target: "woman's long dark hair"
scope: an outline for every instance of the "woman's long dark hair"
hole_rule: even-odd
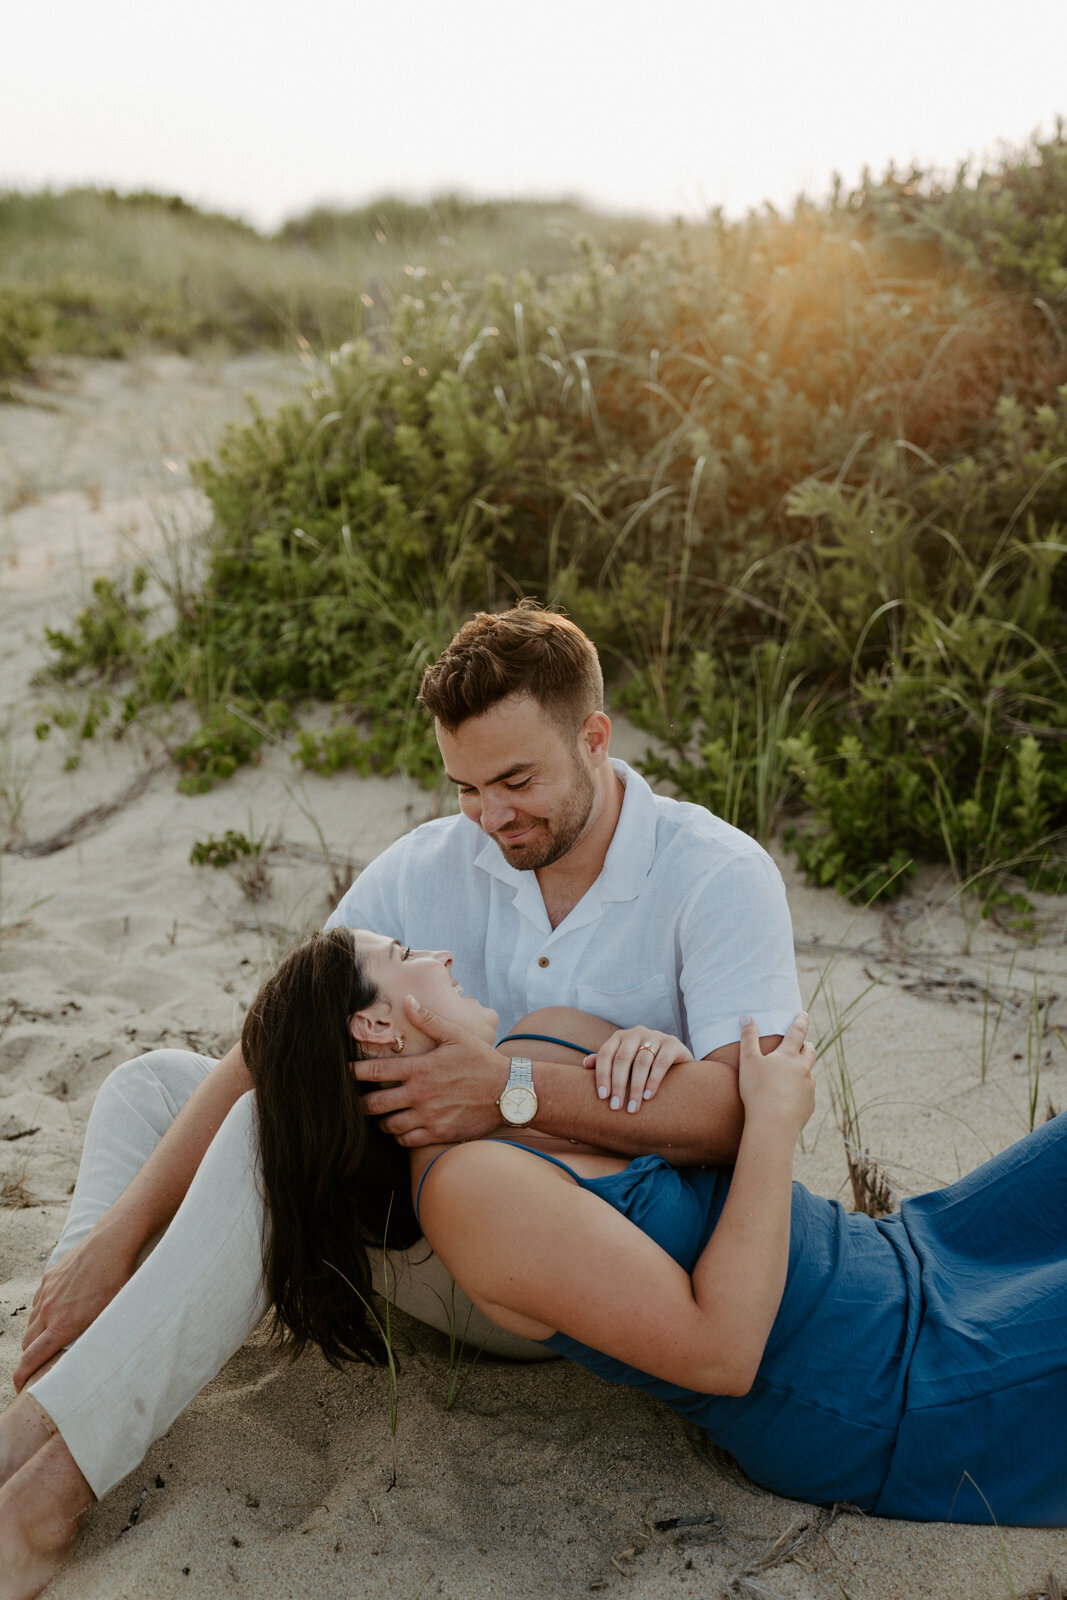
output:
[[[310,1342],[317,1344],[332,1366],[347,1360],[382,1361],[385,1350],[368,1310],[372,1292],[369,1247],[407,1247],[420,1236],[410,1196],[408,1155],[364,1110],[363,1091],[350,1066],[363,1052],[348,1030],[349,1018],[379,998],[360,963],[351,931],[340,928],[318,933],[290,952],[261,988],[247,1014],[241,1038],[243,1057],[253,1079],[258,1111],[261,1180],[267,1207],[264,1252],[265,1281],[274,1307],[274,1332],[297,1354]]]

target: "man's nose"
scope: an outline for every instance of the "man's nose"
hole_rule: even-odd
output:
[[[432,955],[441,962],[446,968],[450,968],[453,964],[453,954],[447,949],[432,951]]]
[[[496,833],[516,816],[515,808],[500,798],[491,796],[483,799],[481,811],[480,824],[482,830],[488,833]]]

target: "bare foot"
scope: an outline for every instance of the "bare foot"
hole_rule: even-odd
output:
[[[77,1533],[82,1516],[95,1497],[61,1437],[57,1434],[41,1445],[0,1491],[0,1600],[33,1600],[61,1567]]]
[[[55,1433],[54,1425],[50,1425],[39,1407],[29,1397],[29,1391],[24,1391],[0,1416],[0,1486],[6,1483]]]

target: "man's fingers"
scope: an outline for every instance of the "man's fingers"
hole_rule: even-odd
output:
[[[363,1098],[364,1108],[371,1116],[383,1116],[409,1109],[411,1096],[406,1085],[401,1084],[396,1086],[369,1092]]]
[[[413,995],[407,995],[404,999],[404,1010],[411,1023],[438,1043],[450,1041],[453,1036],[452,1029],[432,1010],[421,1005]]]
[[[391,1115],[384,1117],[381,1124],[382,1129],[403,1142],[401,1136],[411,1132],[421,1124],[422,1114],[405,1107]]]
[[[372,1057],[353,1061],[349,1064],[354,1075],[359,1082],[393,1084],[406,1079],[411,1069],[411,1063],[405,1062],[399,1057],[390,1054],[384,1057]]]

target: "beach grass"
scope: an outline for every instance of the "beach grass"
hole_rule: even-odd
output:
[[[121,356],[145,346],[189,352],[210,347],[243,350],[265,347],[308,348],[323,353],[388,324],[394,305],[407,297],[415,300],[427,271],[462,290],[494,271],[528,268],[541,277],[571,268],[577,235],[586,234],[624,248],[637,242],[643,232],[638,222],[606,217],[574,202],[470,202],[446,195],[422,206],[386,198],[352,211],[316,209],[267,236],[234,217],[202,211],[175,196],[78,188],[60,192],[0,192],[0,382],[31,377],[37,362],[46,355]]]
[[[408,772],[429,786],[438,771],[431,730],[413,702],[420,675],[468,614],[528,596],[566,609],[600,644],[616,701],[660,743],[646,771],[764,839],[780,826],[809,878],[862,902],[900,891],[920,860],[946,861],[980,917],[1033,925],[1030,894],[1064,888],[1067,815],[1067,292],[1056,287],[1057,216],[1067,202],[1067,139],[1057,133],[947,186],[920,172],[886,174],[825,202],[671,230],[605,221],[564,246],[551,208],[406,207],[395,201],[342,217],[318,212],[264,242],[226,219],[196,217],[194,228],[241,251],[309,251],[360,278],[358,322],[322,332],[334,348],[305,399],[234,429],[196,473],[215,515],[200,563],[149,616],[143,579],[103,579],[74,623],[50,632],[55,672],[70,682],[111,681],[124,718],[186,698],[202,725],[173,748],[186,790],[202,791],[254,759],[263,740],[292,739],[296,759],[313,771]],[[1010,252],[988,246],[989,230],[1014,241]],[[365,275],[377,249],[381,290]]]

